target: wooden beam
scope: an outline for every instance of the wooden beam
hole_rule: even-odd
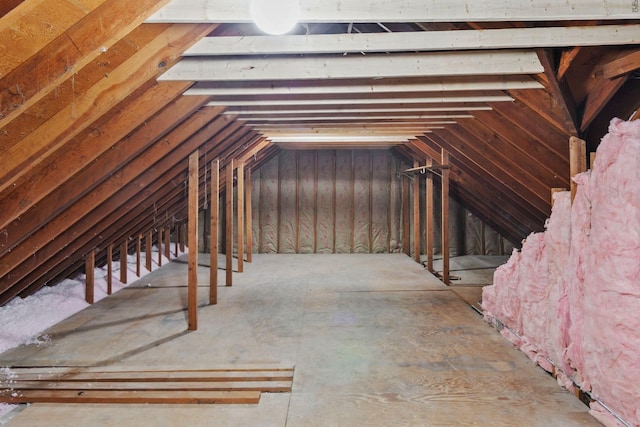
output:
[[[169,260],[171,259],[170,241],[171,231],[170,226],[165,229],[164,236],[164,254],[168,261]]]
[[[578,136],[578,123],[577,108],[572,93],[566,81],[557,79],[557,68],[551,51],[546,49],[536,49],[538,57],[544,69],[544,73],[547,79],[552,96],[552,98],[557,104],[562,115],[559,119],[561,120],[565,127],[566,132],[571,135]]]
[[[613,79],[599,78],[596,83],[589,93],[584,103],[584,111],[581,124],[580,125],[580,130],[584,132],[612,98],[624,84],[627,80],[628,76],[624,75]]]
[[[575,60],[585,49],[579,46],[576,46],[562,51],[558,64],[556,73],[556,77],[557,81],[562,81],[568,71]],[[600,28],[606,28],[605,26]]]
[[[586,160],[587,162],[586,153],[586,142],[583,140],[576,137],[572,137],[569,139],[570,153],[570,177],[573,178],[574,176],[587,170]],[[574,200],[577,190],[577,184],[571,179],[571,200]]]
[[[435,31],[330,34],[267,36],[229,36],[205,37],[184,52],[184,56],[272,55],[324,54],[331,53],[376,53],[504,49],[545,48],[576,46],[594,46],[640,44],[640,24],[627,25],[563,27],[503,28],[498,29]]]
[[[219,212],[220,206],[219,202],[220,192],[220,160],[216,159],[211,162],[210,209],[210,290],[209,303],[213,305],[217,304],[218,271],[219,235]]]
[[[425,176],[426,183],[425,196],[426,205],[425,208],[425,237],[426,267],[429,272],[434,272],[433,263],[434,229],[433,211],[434,203],[433,175],[428,172]],[[426,156],[426,167],[433,167],[433,161],[432,157]]]
[[[301,95],[334,94],[343,94],[418,93],[480,90],[481,91],[520,89],[543,89],[540,83],[526,75],[507,75],[503,76],[467,76],[431,77],[415,79],[355,80],[343,80],[331,79],[298,81],[295,86],[286,81],[258,82],[244,82],[240,85],[235,82],[200,82],[185,91],[184,95],[229,96]]]
[[[459,92],[439,92],[404,94],[406,96],[396,96],[392,94],[370,95],[365,94],[329,97],[325,96],[314,96],[310,95],[305,100],[298,96],[284,97],[280,96],[276,99],[255,97],[233,98],[229,99],[218,97],[208,103],[207,106],[217,106],[250,108],[267,107],[272,108],[283,106],[300,109],[309,106],[328,105],[332,107],[344,105],[350,106],[359,105],[394,104],[400,107],[409,107],[413,104],[431,105],[459,103],[512,102],[513,98],[499,91],[463,91]],[[357,114],[351,114],[355,120],[359,118]],[[252,118],[240,118],[251,122]],[[421,114],[415,113],[406,115],[416,116]],[[325,120],[332,116],[326,115]],[[285,120],[281,116],[278,120]],[[258,117],[254,121],[262,119]]]
[[[408,256],[410,256],[410,215],[409,211],[410,207],[409,200],[409,179],[406,175],[402,175],[402,188],[401,186],[402,194],[401,196],[402,200],[402,248],[404,253]]]
[[[95,265],[95,251],[91,250],[85,257],[85,299],[88,304],[94,304],[95,280],[95,271],[94,273]]]
[[[245,228],[244,215],[245,214],[244,209],[245,190],[244,185],[244,163],[241,162],[237,164],[237,243],[238,272],[243,272],[244,258],[244,232]]]
[[[157,230],[157,234],[158,254],[158,266],[162,266],[163,246],[163,228],[158,228]]]
[[[127,243],[126,239],[120,246],[120,251],[119,255],[120,259],[120,282],[127,285]]]
[[[624,51],[614,60],[603,65],[595,73],[596,77],[602,77],[606,79],[612,79],[623,75],[635,70],[640,69],[640,49],[635,49],[631,51]]]
[[[226,251],[226,286],[232,286],[233,260],[233,239],[234,235],[233,216],[233,194],[234,160],[230,159],[226,167],[226,186],[225,190],[226,194]]]
[[[310,106],[304,107],[296,105],[273,106],[239,107],[228,109],[224,114],[236,114],[240,120],[256,120],[267,117],[291,117],[311,115],[324,115],[330,117],[339,114],[354,115],[390,113],[397,115],[456,112],[463,113],[473,111],[490,111],[491,107],[479,103],[415,104],[411,104],[407,106],[398,103],[384,104],[373,103],[362,106],[364,108],[359,108],[349,105],[330,105]]]
[[[198,191],[199,183],[198,174],[199,168],[198,164],[199,160],[199,154],[197,150],[189,156],[188,164],[189,168],[188,191],[188,246],[189,250],[188,257],[188,330],[197,330],[197,299],[198,277],[198,256],[199,252],[198,247]]]
[[[28,239],[26,244],[20,246],[5,256],[9,256],[18,263],[29,257],[33,252],[38,250],[52,240],[58,235],[65,232],[73,224],[77,222],[90,211],[89,207],[101,206],[102,210],[108,210],[104,204],[110,197],[116,197],[116,201],[112,202],[111,206],[122,204],[127,196],[120,196],[128,192],[130,198],[144,187],[135,188],[128,185],[123,186],[123,183],[130,183],[156,173],[159,164],[164,164],[167,169],[179,158],[186,158],[189,154],[182,156],[186,151],[207,135],[205,131],[196,138],[188,138],[200,129],[217,115],[215,111],[201,111],[193,115],[180,126],[164,136],[163,141],[157,141],[124,167],[115,175],[111,176],[90,192],[82,199],[85,203],[76,202],[72,205],[49,221]],[[83,223],[86,231],[91,227],[87,224]],[[140,174],[141,171],[149,171],[149,174]],[[166,157],[173,150],[173,157]],[[146,166],[155,163],[154,168]],[[181,239],[182,250],[184,251],[183,240]],[[16,265],[13,260],[9,265]],[[209,126],[216,127],[209,123],[205,128]],[[3,268],[0,262],[0,271]]]
[[[84,130],[99,117],[117,105],[119,101],[150,80],[156,78],[166,68],[176,61],[180,52],[213,29],[211,25],[180,26],[175,24],[164,31],[117,68],[48,120],[42,125],[8,149],[6,154],[12,158],[12,162],[0,163],[0,190],[4,189],[17,179],[37,166],[49,155]],[[163,67],[158,67],[159,63],[167,64]]]
[[[338,0],[308,1],[301,2],[299,22],[340,22],[344,23],[399,22],[440,22],[489,22],[587,20],[637,19],[637,13],[624,1],[602,3],[596,2],[585,4],[575,0],[570,1],[552,0],[545,2],[544,7],[523,7],[522,2],[513,0],[497,3],[488,1],[458,0],[450,0],[445,7],[436,0],[425,1],[417,0],[403,1],[402,6],[382,0],[355,0],[347,3]],[[146,22],[193,22],[248,23],[252,21],[246,2],[239,3],[246,7],[239,7],[237,0],[174,0],[150,17]]]
[[[437,76],[489,75],[537,74],[544,71],[534,52],[519,50],[491,51],[483,51],[418,53],[414,54],[398,54],[383,56],[369,55],[363,56],[319,57],[272,58],[218,59],[213,57],[199,58],[184,58],[161,76],[159,80],[215,81],[297,80],[331,78],[373,78]]]
[[[247,262],[251,263],[252,261],[253,244],[252,225],[253,220],[252,217],[252,181],[251,183],[252,168],[247,166],[246,171],[245,189],[246,201],[246,226]]]
[[[113,271],[113,245],[112,243],[107,246],[107,295],[111,295],[112,293]]]
[[[415,262],[419,263],[421,262],[420,255],[421,255],[420,250],[420,234],[420,191],[419,193],[420,185],[420,180],[416,174],[413,178],[413,223],[414,231],[413,236],[414,242],[413,246],[414,258]],[[418,167],[420,163],[416,160],[414,160],[414,167]]]
[[[121,39],[141,24],[144,20],[169,0],[143,0],[132,2],[125,0],[100,1],[100,5],[90,11],[73,25],[45,46],[39,46],[14,69],[9,73],[2,73],[0,83],[0,129],[9,122],[33,105],[85,66],[95,60]],[[55,22],[47,22],[42,18],[40,32],[44,34],[59,30]],[[41,15],[51,19],[62,14],[64,10],[57,10],[47,15],[33,14],[34,19]],[[41,2],[59,8],[65,4],[69,7],[69,2]],[[20,52],[24,47],[14,45],[16,38],[11,41],[12,48]],[[22,20],[29,20],[28,14]]]
[[[137,237],[136,244],[136,275],[138,278],[141,277],[141,246],[142,236],[140,233]]]
[[[148,230],[145,236],[145,267],[148,271],[152,271],[152,229]]]
[[[446,168],[442,170],[441,183],[441,191],[442,209],[441,218],[442,222],[441,229],[442,244],[441,242],[442,262],[442,281],[447,285],[449,285],[449,258],[450,254],[449,249],[449,177],[450,171]],[[441,154],[441,165],[449,165],[449,154],[447,150],[443,148]]]

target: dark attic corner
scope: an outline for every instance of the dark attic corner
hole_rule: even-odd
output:
[[[0,5],[0,403],[0,426],[250,426],[380,426],[397,425],[640,426],[640,316],[640,188],[637,184],[640,155],[640,14],[637,1],[547,1],[537,6],[512,0],[427,2],[272,0],[4,0]]]

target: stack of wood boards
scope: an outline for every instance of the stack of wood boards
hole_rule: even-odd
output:
[[[0,403],[133,403],[156,404],[258,404],[262,392],[272,393],[291,392],[293,378],[293,368],[256,369],[237,369],[231,368],[192,370],[103,370],[96,368],[12,368],[5,371],[0,381]]]

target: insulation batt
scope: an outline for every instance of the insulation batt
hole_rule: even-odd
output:
[[[614,119],[600,145],[592,170],[574,177],[578,190],[572,206],[568,192],[556,194],[554,207],[545,232],[531,235],[524,241],[521,252],[515,251],[508,262],[496,271],[493,285],[483,290],[483,305],[486,319],[493,323],[502,322],[509,332],[501,332],[545,369],[557,368],[559,383],[571,387],[570,378],[629,425],[640,426],[640,184],[640,121],[628,122]],[[591,414],[607,426],[623,425],[599,403],[593,402]]]

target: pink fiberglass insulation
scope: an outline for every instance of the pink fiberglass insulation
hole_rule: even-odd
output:
[[[640,425],[640,184],[640,121],[628,122],[613,120],[610,126],[609,133],[601,142],[592,174],[588,183],[591,208],[591,225],[586,248],[581,248],[584,252],[585,272],[583,283],[583,308],[582,348],[584,363],[583,381],[591,385],[593,395],[634,425]]]
[[[546,223],[546,230],[544,234],[545,246],[547,254],[548,278],[547,304],[544,308],[545,332],[541,344],[552,363],[562,371],[569,374],[573,372],[566,361],[566,353],[569,342],[570,307],[567,291],[569,278],[568,271],[566,267],[569,261],[571,228],[571,197],[569,191],[554,194],[553,213]]]
[[[496,270],[493,286],[486,287],[482,293],[486,319],[494,323],[497,318],[510,330],[511,340],[544,367],[547,356],[560,371],[558,377],[561,384],[571,387],[569,377],[626,422],[640,427],[640,297],[640,149],[640,121],[624,122],[616,119],[611,122],[608,135],[601,142],[593,170],[573,177],[579,188],[571,207],[568,193],[557,193],[552,214],[544,234],[532,234],[526,239],[520,252],[515,251],[507,263]],[[609,414],[600,403],[592,403],[592,414],[607,426],[621,425],[617,418]]]
[[[485,316],[497,318],[508,328],[501,333],[545,369],[551,372],[553,368],[549,360],[556,364],[563,364],[567,341],[566,332],[569,319],[566,291],[566,278],[563,267],[567,262],[569,250],[568,240],[570,223],[570,193],[558,193],[551,218],[547,221],[547,232],[531,234],[524,242],[520,252],[514,251],[508,262],[496,270],[493,286],[485,287],[483,291],[483,305]]]

